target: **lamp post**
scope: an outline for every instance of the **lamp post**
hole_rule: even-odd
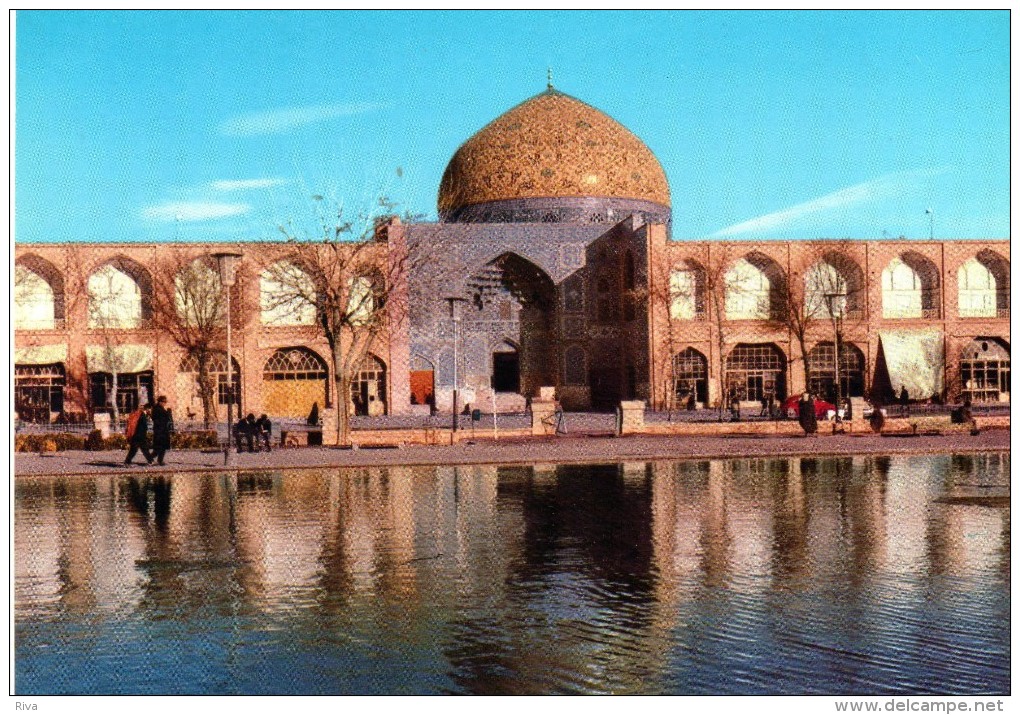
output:
[[[231,289],[236,281],[236,268],[243,254],[227,252],[215,253],[221,286],[225,292],[226,298],[225,318],[226,322],[226,354],[227,376],[227,439],[224,457],[224,464],[229,465],[232,460],[232,439],[234,388],[232,379],[231,336],[231,318],[230,295]]]
[[[825,296],[828,306],[828,310],[833,323],[834,333],[834,367],[836,388],[835,423],[842,423],[840,412],[842,398],[841,383],[839,366],[840,350],[839,316],[842,316],[843,305],[843,301],[837,299],[845,299],[845,295],[841,293],[826,293]]]
[[[453,388],[453,416],[451,438],[451,445],[454,440],[454,435],[458,429],[458,367],[459,357],[458,350],[460,317],[456,308],[457,302],[467,302],[467,299],[457,296],[451,296],[443,299],[449,303],[450,309],[450,315],[454,328],[454,343]]]

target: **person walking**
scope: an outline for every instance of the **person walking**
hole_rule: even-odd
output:
[[[257,436],[261,447],[264,447],[265,451],[271,452],[271,436],[272,426],[271,422],[266,414],[262,414],[256,422]]]
[[[817,418],[814,401],[810,393],[804,392],[798,404],[798,420],[800,425],[805,432],[805,436],[809,435],[813,435],[817,433]]]
[[[126,434],[129,441],[129,449],[125,459],[125,465],[132,465],[135,454],[140,450],[148,465],[153,464],[153,456],[149,450],[147,439],[149,428],[149,413],[152,406],[147,403],[129,415]]]
[[[167,396],[159,396],[155,405],[152,410],[153,452],[159,466],[163,466],[166,452],[170,449],[171,435],[174,430],[172,411],[167,406]]]
[[[905,385],[903,385],[899,394],[899,401],[901,408],[902,416],[909,417],[909,394]]]

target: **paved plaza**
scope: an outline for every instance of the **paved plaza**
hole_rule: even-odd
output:
[[[271,452],[232,454],[231,470],[273,470],[388,466],[502,464],[583,464],[657,460],[810,455],[886,455],[912,453],[965,453],[1009,450],[1010,430],[988,428],[975,437],[966,434],[909,436],[905,435],[846,434],[810,436],[785,436],[721,435],[708,437],[635,435],[621,437],[581,435],[493,440],[490,435],[452,445],[410,445],[399,447],[344,449],[333,447],[310,447],[275,449]],[[14,455],[14,472],[17,477],[46,475],[130,473],[170,473],[224,470],[224,453],[185,450],[168,452],[166,466],[123,465],[125,451],[107,452],[67,451],[43,455],[23,453]]]

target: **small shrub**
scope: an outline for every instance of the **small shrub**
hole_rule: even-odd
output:
[[[91,451],[101,451],[106,448],[100,430],[96,429],[91,431],[85,441],[84,449]]]
[[[58,433],[51,436],[56,446],[57,451],[76,450],[82,450],[85,446],[85,437],[78,434]]]
[[[57,443],[55,439],[48,437],[41,441],[39,448],[39,453],[49,453],[57,451]]]
[[[109,450],[118,450],[127,449],[128,445],[128,439],[122,434],[116,433],[111,435],[105,440],[104,440],[102,449]]]
[[[205,430],[203,431],[175,432],[171,437],[171,448],[176,449],[197,449],[214,447],[218,447],[219,443],[217,433],[213,430]]]

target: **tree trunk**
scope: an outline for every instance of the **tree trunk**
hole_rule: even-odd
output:
[[[810,391],[810,363],[808,353],[806,347],[806,341],[799,339],[798,341],[800,345],[803,366],[804,390]]]
[[[342,447],[351,445],[350,432],[350,415],[349,411],[350,391],[350,380],[344,369],[339,339],[330,343],[334,381],[337,419],[337,444]]]
[[[118,373],[115,369],[111,374],[112,378],[111,395],[111,407],[113,424],[116,425],[119,423],[119,409],[117,397],[118,397]]]
[[[350,407],[351,403],[350,399],[351,381],[347,375],[343,374],[340,381],[338,397],[339,403],[337,407],[337,412],[338,434],[342,444],[346,446],[351,443],[350,412]]]
[[[199,368],[198,377],[199,392],[203,407],[204,429],[211,429],[217,420],[216,401],[216,392],[209,369],[210,357],[207,353],[198,357]]]

